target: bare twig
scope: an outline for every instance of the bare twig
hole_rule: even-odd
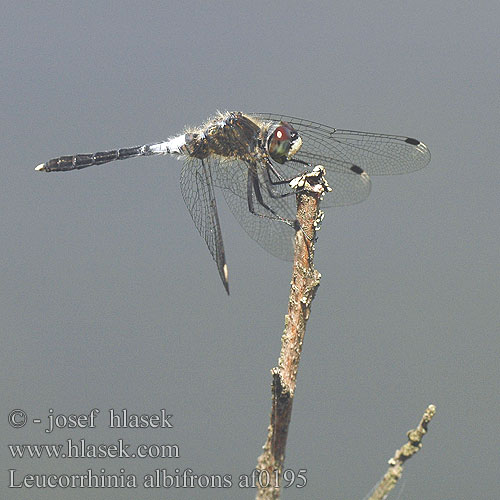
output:
[[[324,178],[324,168],[318,165],[312,172],[297,178],[291,184],[297,191],[297,219],[299,228],[296,232],[293,272],[289,301],[278,366],[272,369],[272,403],[271,422],[268,428],[268,436],[261,455],[258,459],[257,470],[260,471],[257,500],[277,499],[280,495],[280,481],[283,467],[288,430],[290,421],[297,374],[306,324],[310,314],[310,307],[320,281],[320,273],[313,268],[315,234],[317,226],[321,220],[322,214],[319,210],[319,202],[324,192],[330,190]]]
[[[427,408],[421,420],[416,429],[410,430],[407,434],[408,438],[408,442],[395,452],[394,456],[388,461],[389,467],[386,473],[374,488],[372,493],[368,500],[382,500],[386,499],[390,491],[393,489],[403,473],[403,466],[404,462],[414,455],[422,446],[422,437],[426,434],[428,424],[435,414],[436,410],[435,406],[431,404]]]

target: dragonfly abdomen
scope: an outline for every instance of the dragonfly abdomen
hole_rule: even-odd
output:
[[[144,155],[150,154],[145,148],[145,146],[136,146],[138,147],[125,148],[88,154],[81,154],[62,156],[48,161],[37,166],[35,170],[51,172],[56,171],[66,171],[85,168],[95,165],[99,165],[117,160],[121,160]]]

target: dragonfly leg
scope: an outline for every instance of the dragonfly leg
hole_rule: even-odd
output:
[[[300,189],[293,190],[282,193],[276,193],[272,188],[272,186],[287,184],[289,184],[293,179],[278,181],[280,182],[273,181],[271,178],[269,169],[266,169],[266,186],[269,196],[275,199],[279,199],[283,198],[300,193]],[[272,171],[275,172],[274,168]]]
[[[274,167],[271,162],[268,162],[267,165],[266,171],[269,181],[272,185],[279,185],[284,184],[288,182]],[[274,174],[277,179],[276,181],[272,179],[270,174],[271,172]]]
[[[266,171],[269,181],[271,185],[280,185],[287,184],[294,178],[285,179],[274,167],[271,162],[267,162],[267,166]],[[302,160],[292,158],[292,159],[287,161],[305,165],[308,169],[312,169],[312,165]],[[278,180],[273,180],[270,174],[271,172],[275,175]],[[302,173],[306,173],[305,171]]]
[[[266,204],[263,198],[261,193],[259,181],[257,176],[249,171],[247,179],[247,196],[248,206],[250,213],[259,217],[265,218],[273,220],[277,220],[293,227],[297,226],[296,225],[296,221],[284,218],[280,216],[270,207]],[[273,215],[258,213],[255,209],[253,201],[253,193],[255,193],[255,196],[258,202],[261,206]]]

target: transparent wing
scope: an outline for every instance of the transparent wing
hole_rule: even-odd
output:
[[[370,175],[387,175],[408,173],[425,167],[430,161],[430,153],[426,145],[416,139],[400,136],[338,129],[307,120],[276,114],[252,114],[259,118],[276,122],[283,120],[293,125],[299,132],[303,140],[302,150],[308,154],[318,155],[326,160],[328,158],[333,165],[339,164],[342,169],[347,164],[353,164],[359,166]]]
[[[284,260],[290,261],[293,257],[293,238],[295,233],[292,227],[276,217],[292,221],[296,219],[296,203],[294,193],[284,197],[276,197],[292,191],[287,185],[283,186],[269,187],[262,168],[257,168],[257,180],[262,200],[258,199],[255,189],[249,189],[249,165],[241,160],[227,160],[218,162],[214,168],[217,186],[221,188],[226,201],[231,211],[247,234],[269,253]],[[248,199],[250,195],[255,214],[250,211]],[[264,205],[270,208],[272,212],[266,209]]]
[[[385,175],[409,173],[425,167],[430,162],[430,153],[426,145],[415,139],[401,136],[337,129],[307,120],[276,114],[254,113],[250,115],[266,121],[278,122],[283,120],[291,124],[299,133],[303,142],[302,147],[294,158],[304,161],[312,165],[322,164],[327,169],[327,179],[333,189],[332,196],[326,197],[323,206],[335,206],[356,203],[364,200],[370,193],[369,181],[361,176],[360,171],[364,171],[369,175]],[[294,171],[300,170],[300,164],[289,161],[283,166]]]
[[[311,169],[318,165],[323,165],[327,170],[327,180],[333,191],[326,193],[324,199],[321,203],[322,208],[350,205],[362,202],[369,196],[371,189],[371,181],[367,173],[353,165],[346,162],[336,161],[333,163],[331,158],[319,154],[309,153],[302,148],[292,157],[296,160],[300,160],[311,165]],[[304,173],[309,167],[292,159],[281,165],[273,162],[274,169],[280,173],[283,178],[290,179]]]
[[[180,179],[180,183],[182,195],[196,227],[201,235],[205,240],[211,254],[217,265],[218,271],[227,293],[229,293],[226,264],[221,230],[218,216],[215,196],[213,186],[212,174],[209,163],[205,161],[187,159],[185,162],[181,171]]]

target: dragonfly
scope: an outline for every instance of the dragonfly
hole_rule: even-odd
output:
[[[180,186],[183,199],[198,231],[204,239],[215,262],[225,290],[229,294],[228,271],[214,189],[220,189],[232,213],[249,236],[270,253],[284,260],[291,260],[293,253],[293,237],[297,228],[296,216],[295,193],[289,183],[292,179],[310,171],[317,165],[323,165],[332,192],[328,193],[322,203],[322,208],[355,204],[363,201],[369,196],[371,188],[370,176],[409,173],[425,167],[430,161],[430,152],[426,145],[419,140],[404,136],[364,132],[334,128],[312,121],[279,114],[263,113],[219,112],[200,127],[186,129],[180,134],[160,142],[87,154],[78,154],[58,157],[38,165],[34,170],[48,172],[70,171],[141,156],[172,155],[184,160],[180,175]]]

